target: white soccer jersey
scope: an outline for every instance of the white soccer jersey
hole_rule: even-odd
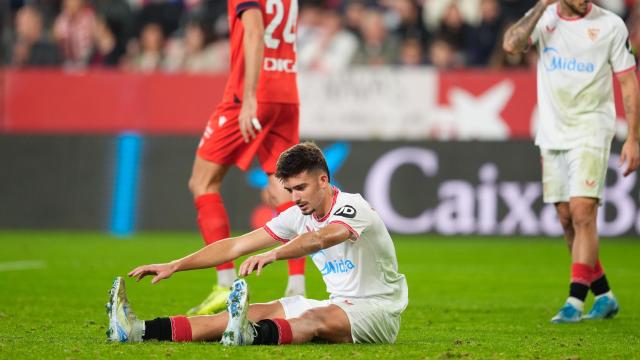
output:
[[[594,146],[603,147],[611,141],[614,132],[615,118],[615,110],[612,80],[612,74],[635,70],[636,65],[628,41],[628,32],[622,19],[609,11],[592,4],[584,17],[576,19],[563,18],[559,13],[558,3],[548,7],[534,29],[530,41],[538,47],[539,57],[537,68],[539,119],[536,144],[545,149],[564,150],[587,144]]]
[[[344,193],[335,188],[332,208],[324,218],[319,219],[314,215],[303,215],[300,209],[295,205],[267,223],[265,230],[277,240],[284,242],[291,240],[300,234],[318,230],[332,223],[343,224],[352,234],[352,239],[310,255],[314,263],[322,274],[327,290],[331,297],[364,298],[378,299],[387,302],[391,312],[401,313],[408,304],[408,291],[405,276],[399,273],[395,249],[391,238],[381,218],[359,194]]]

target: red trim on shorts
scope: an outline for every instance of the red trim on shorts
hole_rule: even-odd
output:
[[[342,221],[336,220],[332,221],[328,224],[339,224],[345,226],[349,232],[353,234],[356,238],[356,239],[360,237],[360,235],[348,224]]]
[[[331,207],[329,211],[320,219],[318,219],[315,213],[313,215],[314,219],[319,222],[323,222],[326,221],[329,216],[330,216],[334,206],[337,200],[337,198],[339,191],[340,190],[333,186],[332,187],[332,188],[334,192]]]
[[[575,18],[569,18],[565,17],[560,14],[560,5],[558,4],[556,8],[557,11],[556,12],[558,17],[563,20],[568,21],[575,21],[580,20],[586,17],[591,12],[592,8],[592,3],[589,3],[587,11],[583,16],[573,17]]]
[[[286,243],[291,240],[282,238],[277,235],[266,225],[262,227],[272,238],[283,243]]]
[[[614,75],[619,76],[624,74],[628,72],[636,70],[636,65],[631,66],[631,67],[624,70],[622,70],[618,72],[614,72]]]
[[[291,325],[287,320],[278,318],[280,319],[271,319],[276,325],[278,329],[279,337],[278,345],[291,344],[293,339]]]

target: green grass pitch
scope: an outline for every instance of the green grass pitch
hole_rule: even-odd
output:
[[[107,321],[104,305],[114,276],[123,275],[138,264],[167,261],[186,254],[202,245],[196,233],[150,233],[123,240],[96,233],[5,232],[0,233],[0,358],[120,359],[159,358],[261,359],[266,358],[348,359],[391,358],[414,359],[621,359],[640,358],[640,242],[636,239],[605,239],[601,245],[602,258],[613,288],[621,303],[621,312],[615,320],[556,326],[548,322],[567,296],[570,262],[567,250],[560,239],[525,238],[406,237],[394,236],[401,270],[408,278],[410,297],[409,307],[403,315],[401,330],[396,345],[338,345],[312,344],[300,346],[225,348],[215,343],[175,344],[171,343],[115,344],[104,341]],[[215,277],[211,269],[175,274],[171,279],[158,284],[127,282],[129,298],[136,313],[143,319],[182,313],[205,296]],[[253,302],[268,301],[282,296],[286,281],[286,264],[280,263],[268,267],[262,276],[248,278]],[[307,262],[308,296],[315,298],[326,298],[318,271]],[[11,264],[17,261],[35,261],[32,269],[10,269]],[[588,309],[593,301],[591,296],[586,303]]]

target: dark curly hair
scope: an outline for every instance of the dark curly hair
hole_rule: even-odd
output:
[[[275,176],[282,181],[294,176],[298,175],[305,171],[321,170],[326,173],[330,180],[330,173],[324,156],[320,148],[314,142],[303,142],[292,147],[283,152],[278,158]]]

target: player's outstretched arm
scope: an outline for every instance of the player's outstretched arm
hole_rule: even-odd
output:
[[[153,276],[152,283],[156,283],[171,276],[174,272],[181,271],[213,267],[230,261],[247,254],[270,247],[277,243],[264,229],[259,229],[242,236],[218,241],[207,246],[192,254],[169,263],[161,264],[143,265],[132,270],[128,275],[135,278],[138,281],[148,275]]]
[[[555,2],[557,0],[539,0],[537,4],[518,21],[506,30],[503,40],[503,49],[508,53],[514,54],[522,52],[527,48],[530,37],[537,23],[543,14],[547,6]]]
[[[620,83],[625,113],[628,123],[628,136],[622,148],[620,159],[620,166],[627,162],[627,167],[624,171],[624,176],[628,175],[637,169],[640,164],[640,147],[638,141],[640,122],[638,118],[640,114],[639,105],[640,107],[640,93],[636,71],[628,71],[617,76]]]
[[[284,260],[302,257],[333,246],[341,243],[352,237],[352,233],[343,225],[339,224],[329,224],[329,225],[317,231],[305,233],[280,246],[262,254],[252,256],[243,262],[239,269],[239,276],[247,276],[256,270],[256,275],[260,275],[263,267],[278,260]]]

